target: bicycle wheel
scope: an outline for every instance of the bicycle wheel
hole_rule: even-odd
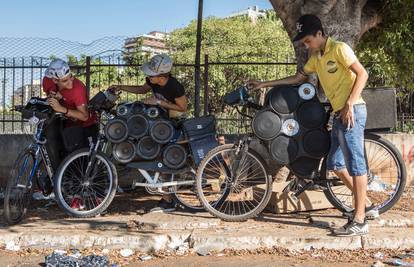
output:
[[[13,225],[19,223],[26,215],[31,198],[32,197],[33,187],[32,179],[35,174],[35,152],[29,149],[26,149],[20,153],[15,162],[8,180],[4,200],[4,214],[6,221],[9,225]]]
[[[55,176],[54,189],[56,200],[59,206],[69,215],[82,218],[95,216],[105,211],[112,201],[116,193],[117,183],[117,173],[114,165],[103,153],[97,152],[95,161],[91,166],[91,170],[89,176],[86,172],[90,160],[89,149],[78,149],[66,157],[61,164]]]
[[[272,181],[271,177],[267,175],[267,170],[265,162],[254,150],[240,151],[232,144],[220,146],[210,151],[199,165],[196,176],[196,185],[198,197],[206,210],[211,214],[226,221],[244,221],[250,218],[257,216],[267,205],[271,195],[271,187]]]
[[[195,173],[192,169],[187,172],[178,174],[171,174],[170,178],[170,182],[192,182],[192,184],[179,185],[168,187],[172,197],[179,207],[191,212],[197,212],[204,211],[204,207],[199,200],[196,192],[195,179]]]
[[[380,214],[385,212],[394,206],[401,196],[404,190],[406,182],[406,168],[404,162],[400,153],[394,145],[380,136],[374,134],[366,133],[364,142],[368,166],[367,206],[372,206],[378,209]],[[321,176],[333,181],[327,183],[327,190],[324,191],[327,198],[333,206],[342,211],[353,211],[353,195],[351,190],[347,187],[336,177],[334,172],[325,173]]]

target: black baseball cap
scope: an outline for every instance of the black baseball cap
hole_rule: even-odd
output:
[[[317,16],[309,14],[308,14],[301,16],[297,22],[296,25],[297,34],[293,40],[293,42],[295,42],[303,38],[308,35],[312,34],[316,31],[320,30],[323,31],[322,24],[320,20]]]

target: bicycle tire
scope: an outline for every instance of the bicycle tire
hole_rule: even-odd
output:
[[[232,144],[225,144],[217,147],[211,150],[204,158],[197,169],[196,178],[196,187],[198,196],[205,209],[214,216],[226,221],[245,221],[256,216],[264,210],[270,199],[272,191],[272,179],[269,177],[266,163],[257,152],[249,148],[247,152],[247,155],[257,162],[264,174],[265,181],[265,185],[263,197],[259,203],[249,212],[241,214],[226,214],[218,210],[213,206],[220,206],[227,201],[233,201],[228,199],[231,193],[233,192],[231,188],[226,187],[224,192],[219,200],[215,202],[210,201],[205,195],[203,191],[203,173],[209,161],[221,153],[227,150],[233,150],[237,148]]]
[[[376,207],[380,215],[393,207],[397,203],[401,196],[404,190],[406,182],[406,167],[401,154],[398,150],[392,143],[380,136],[372,133],[365,133],[365,141],[372,142],[382,147],[387,153],[391,155],[395,162],[397,167],[397,172],[399,176],[397,179],[397,183],[394,194],[385,202],[379,203]],[[345,204],[335,193],[333,189],[334,186],[332,182],[327,182],[327,188],[324,192],[326,197],[331,204],[336,208],[343,212],[348,212],[353,210],[352,206]],[[326,168],[322,168],[322,177],[327,177],[326,172]],[[322,166],[326,166],[326,160],[325,158]]]
[[[75,151],[70,154],[63,160],[58,169],[55,176],[54,185],[54,191],[57,203],[62,210],[67,214],[71,216],[79,218],[83,218],[94,217],[100,214],[108,208],[115,196],[118,182],[117,172],[114,164],[110,161],[106,155],[98,151],[96,155],[96,159],[103,163],[109,176],[109,186],[108,190],[104,190],[103,194],[105,194],[104,198],[100,199],[100,203],[97,203],[97,206],[87,211],[78,210],[70,206],[72,205],[68,203],[63,195],[62,184],[62,180],[64,176],[65,172],[70,164],[81,157],[89,157],[89,148],[84,148]],[[96,198],[96,191],[95,194],[95,201],[97,201]],[[91,200],[93,205],[93,200]]]
[[[27,158],[32,160],[31,163],[26,162],[28,168],[24,167],[25,169],[21,176],[25,175],[25,176],[29,175],[27,178],[31,175],[35,175],[36,170],[33,170],[35,161],[35,153],[30,149],[26,149],[20,152],[16,160],[10,173],[10,176],[7,183],[4,200],[4,216],[8,225],[14,225],[20,222],[25,218],[31,199],[33,191],[33,179],[26,179],[25,184],[20,184],[17,188],[16,186],[19,170],[21,161]],[[22,205],[21,210],[18,210],[16,216],[14,216],[13,211],[14,207],[13,202],[13,197],[16,196],[22,197]],[[30,173],[26,173],[28,169]]]

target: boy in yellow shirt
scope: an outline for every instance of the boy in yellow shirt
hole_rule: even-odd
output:
[[[363,235],[368,233],[368,225],[365,218],[365,205],[367,185],[367,168],[364,155],[364,131],[367,114],[365,103],[361,97],[361,93],[368,79],[368,74],[356,57],[351,48],[345,43],[336,41],[325,35],[320,19],[313,15],[302,15],[296,24],[297,34],[293,41],[300,41],[310,50],[311,54],[303,69],[298,71],[295,75],[278,80],[268,81],[249,81],[249,88],[255,89],[291,84],[300,84],[306,82],[309,74],[316,73],[324,91],[333,108],[335,113],[331,135],[331,147],[328,157],[327,165],[328,169],[334,171],[348,187],[352,188],[355,199],[355,209],[352,218],[341,228],[334,230],[334,234],[341,236],[348,236]]]

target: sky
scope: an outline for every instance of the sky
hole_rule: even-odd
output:
[[[109,36],[135,36],[155,30],[162,31],[170,31],[187,25],[192,20],[196,19],[198,8],[198,0],[78,0],[63,1],[58,0],[3,0],[1,4],[0,29],[0,37],[25,37],[58,38],[65,40],[75,41],[87,44],[98,39]],[[272,7],[268,0],[204,0],[203,17],[212,16],[222,17],[237,11],[246,9],[250,6],[258,5],[260,9],[271,9]]]

